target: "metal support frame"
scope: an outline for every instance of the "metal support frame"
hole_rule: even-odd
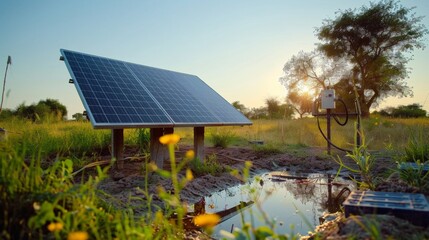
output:
[[[112,158],[116,160],[116,166],[118,169],[122,169],[124,164],[123,154],[124,150],[124,134],[123,129],[112,129]]]
[[[329,156],[331,153],[331,109],[327,109],[326,111],[327,125],[327,139],[328,137],[327,146],[327,152]]]

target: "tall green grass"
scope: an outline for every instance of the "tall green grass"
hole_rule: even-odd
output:
[[[172,192],[160,187],[158,195],[165,203],[166,208],[155,213],[149,212],[138,217],[135,216],[132,208],[127,206],[123,209],[117,209],[106,200],[110,198],[96,187],[105,176],[108,169],[97,168],[97,174],[86,181],[75,183],[72,174],[77,164],[70,159],[93,154],[101,149],[108,150],[110,142],[110,130],[93,130],[88,122],[68,122],[44,124],[32,123],[15,119],[8,122],[0,122],[1,126],[9,131],[8,141],[0,142],[0,209],[0,238],[5,239],[66,239],[70,234],[78,232],[86,233],[90,239],[166,239],[183,238],[183,222],[173,216],[184,216],[187,207],[180,201],[180,191],[193,176],[187,170],[185,176],[179,174],[180,169],[185,168],[189,162],[180,163],[176,166],[172,156],[172,172],[156,169],[159,174],[171,179],[174,188]],[[256,120],[253,126],[235,127],[225,127],[225,131],[232,131],[235,136],[232,144],[243,146],[254,140],[262,140],[269,146],[325,146],[326,143],[318,131],[315,119],[301,119],[299,120]],[[414,129],[427,133],[429,129],[429,120],[419,120],[414,124],[410,121],[371,118],[362,121],[369,149],[385,149],[388,144],[393,149],[403,149],[410,144],[408,138]],[[354,140],[353,124],[348,127],[333,127],[333,141],[342,147],[349,147]],[[267,227],[255,227],[247,225],[247,229],[241,229],[248,237],[264,236],[283,239]],[[147,133],[140,133],[132,129],[125,131],[125,143],[140,145],[139,141],[147,137]],[[185,141],[192,141],[192,128],[178,130],[184,131]],[[242,170],[244,176],[248,175],[251,163],[246,163],[247,167]],[[150,206],[151,197],[146,188],[146,203]],[[145,167],[146,180],[150,167]],[[213,131],[217,128],[208,128],[207,132]],[[169,150],[173,156],[173,149],[170,145]],[[356,155],[358,160],[362,159],[361,155]],[[61,157],[51,158],[52,155]],[[237,239],[241,236],[238,232]]]
[[[88,122],[61,122],[45,124],[34,123],[17,119],[13,119],[6,122],[0,122],[0,126],[8,131],[8,139],[14,146],[26,151],[27,156],[34,156],[38,155],[47,156],[54,155],[79,157],[109,152],[111,134],[110,130],[94,130]],[[206,127],[206,144],[210,145],[211,136],[219,132],[232,134],[225,138],[230,146],[247,146],[249,141],[262,140],[266,144],[280,148],[290,145],[297,146],[307,146],[326,147],[326,142],[318,130],[316,119],[312,118],[291,120],[254,120],[252,126]],[[429,132],[429,118],[415,119],[395,119],[374,117],[362,120],[362,125],[366,135],[367,146],[369,150],[398,149],[403,149],[409,145],[409,137],[411,132],[416,131]],[[354,141],[354,134],[353,119],[346,127],[337,126],[333,121],[331,141],[342,148],[352,149]],[[148,130],[125,129],[125,144],[138,145],[147,148],[144,143],[148,138]],[[193,144],[193,128],[178,128],[174,130],[182,137],[181,142],[187,144]],[[321,127],[326,132],[326,120],[320,119]]]
[[[180,202],[179,193],[188,179],[192,179],[192,175],[187,174],[186,179],[179,179],[177,173],[183,165],[172,167],[172,171],[169,175],[173,181],[175,193],[171,194],[163,190],[159,195],[165,202],[166,210],[160,210],[155,213],[149,212],[138,217],[134,215],[133,208],[124,204],[124,208],[117,209],[109,202],[103,199],[112,199],[96,187],[105,178],[108,167],[104,169],[97,167],[97,174],[79,183],[74,182],[73,176],[74,164],[70,159],[57,160],[47,167],[42,167],[41,163],[43,160],[40,156],[28,158],[7,141],[2,141],[0,145],[0,210],[0,239],[70,239],[74,235],[80,235],[81,239],[183,239],[184,227],[173,220],[174,211],[183,217],[185,208]],[[149,207],[151,198],[146,198],[146,202]],[[148,173],[146,171],[145,175],[147,180]]]
[[[94,130],[89,122],[77,122],[73,121],[67,122],[39,123],[16,119],[5,122],[0,122],[0,126],[6,129],[8,141],[15,149],[24,154],[26,158],[39,156],[43,158],[49,157],[50,159],[68,157],[75,160],[75,164],[79,162],[85,164],[84,158],[89,160],[102,155],[109,155],[111,143],[111,130]],[[126,129],[124,132],[124,140],[125,144],[138,146],[143,154],[148,152],[150,138],[148,129]]]

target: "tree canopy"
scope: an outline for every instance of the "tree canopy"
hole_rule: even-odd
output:
[[[313,97],[308,93],[299,94],[299,93],[294,91],[290,91],[287,96],[287,101],[289,101],[294,110],[298,113],[300,118],[302,118],[306,114],[311,113],[313,105]]]
[[[38,121],[61,121],[67,115],[67,111],[66,107],[57,100],[53,99],[40,100],[37,104],[34,104],[27,106],[24,103],[19,105],[13,113],[13,115],[19,117],[28,119],[35,122]]]
[[[280,82],[285,86],[288,92],[286,96],[286,101],[292,105],[301,118],[305,114],[311,112],[313,99],[319,95],[322,89],[332,88],[349,72],[350,67],[346,62],[341,59],[329,59],[323,52],[317,51],[305,52],[302,51],[292,57],[284,66],[283,70],[285,74],[284,76],[280,78]]]
[[[378,101],[389,96],[404,96],[413,95],[405,80],[408,76],[406,65],[412,58],[405,54],[417,48],[424,48],[423,36],[429,32],[421,22],[422,17],[416,17],[413,8],[405,8],[396,1],[389,0],[373,3],[358,10],[354,9],[348,9],[340,12],[336,18],[325,20],[322,25],[317,31],[318,38],[323,42],[319,44],[319,49],[332,59],[344,58],[352,65],[351,71],[347,78],[343,79],[342,84],[348,85],[353,84],[359,97],[363,115],[368,115],[370,107]],[[343,92],[342,94],[354,94],[351,92]]]
[[[390,107],[382,109],[380,112],[376,112],[374,113],[379,113],[380,115],[385,116],[399,118],[413,118],[426,117],[428,112],[423,109],[422,110],[422,105],[415,103],[412,104],[407,105],[403,105],[396,107]]]

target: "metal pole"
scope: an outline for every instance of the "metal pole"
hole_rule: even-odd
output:
[[[331,114],[331,109],[327,109],[326,112],[327,110],[327,116],[326,114],[327,120],[327,139],[328,137],[327,146],[327,152],[329,156],[331,153],[331,143],[330,145],[331,139],[331,120],[330,122]]]
[[[355,102],[355,106],[357,115],[357,124],[356,129],[357,127],[356,139],[356,144],[358,149],[362,144],[361,131],[361,112],[359,103],[356,98]]]
[[[124,133],[123,129],[112,129],[112,157],[116,159],[116,167],[119,169],[123,169],[124,163],[123,155],[124,151]]]
[[[7,65],[6,63],[6,68],[5,72],[3,85],[2,96],[0,106],[0,113],[2,112],[4,97],[5,87],[6,83],[6,79],[8,70],[8,66],[13,62],[11,62],[11,58],[12,57],[8,56]]]

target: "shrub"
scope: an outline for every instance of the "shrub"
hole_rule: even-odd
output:
[[[135,130],[136,136],[136,142],[139,147],[141,153],[148,153],[150,150],[150,133],[149,129],[137,129]]]
[[[400,178],[410,185],[418,188],[422,189],[429,186],[429,171],[425,170],[425,165],[421,163],[421,162],[417,160],[416,163],[415,168],[411,166],[407,165],[403,165],[400,163],[398,163],[397,172],[398,170]]]
[[[207,157],[204,162],[200,161],[198,158],[194,158],[190,163],[190,167],[192,171],[197,175],[195,176],[201,176],[206,174],[210,174],[214,176],[218,176],[219,175],[223,172],[225,171],[225,167],[220,164],[217,160],[217,159],[216,155],[212,154]]]
[[[426,131],[425,133],[421,127],[420,129],[412,131],[409,132],[412,134],[410,134],[407,145],[405,148],[405,155],[403,160],[407,162],[413,162],[418,161],[425,162],[429,161],[429,135]]]
[[[253,145],[252,147],[255,152],[261,155],[272,155],[282,153],[281,149],[279,147],[272,144],[266,144],[262,145]]]
[[[214,147],[219,147],[224,148],[228,147],[233,140],[235,136],[235,134],[229,131],[225,131],[227,132],[220,132],[212,133],[210,139]]]

